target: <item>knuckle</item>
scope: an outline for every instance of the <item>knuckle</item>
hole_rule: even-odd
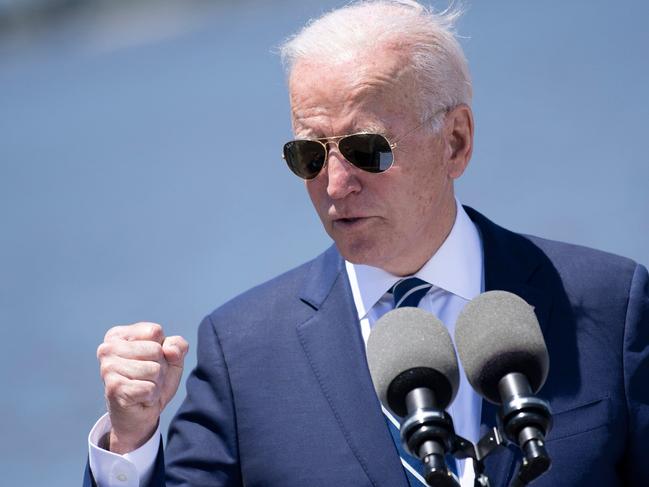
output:
[[[111,344],[107,342],[103,342],[105,343],[100,344],[97,349],[97,357],[100,361],[112,355],[113,353],[113,348]]]
[[[178,337],[174,337],[174,344],[178,347],[181,352],[181,353],[185,354],[188,350],[189,346],[188,342],[182,337],[180,336],[176,336]]]
[[[159,360],[160,354],[160,346],[158,343],[150,341],[139,341],[135,342],[128,342],[129,352],[129,356],[134,359],[143,361],[150,360],[154,361]]]
[[[160,362],[164,360],[164,356],[163,349],[161,345],[157,343],[154,343],[151,351],[152,359],[153,361]]]
[[[175,336],[169,337],[165,340],[164,346],[168,349],[172,347],[176,349],[180,355],[178,358],[181,359],[185,356],[188,350],[189,346],[187,342],[183,337],[179,336]]]
[[[144,391],[145,395],[149,396],[154,395],[157,391],[158,388],[156,384],[152,382],[146,382],[144,386]]]
[[[132,401],[127,393],[122,394],[124,395],[120,395],[115,398],[115,401],[119,407],[124,409],[131,405]]]
[[[112,372],[112,363],[106,360],[102,360],[100,364],[100,376],[106,380]]]
[[[158,388],[156,384],[151,382],[144,382],[141,387],[139,396],[140,396],[141,401],[147,402],[154,401],[157,396]]]
[[[161,395],[160,392],[159,388],[155,388],[147,398],[147,402],[151,405],[159,403]]]
[[[154,380],[158,380],[161,376],[162,371],[162,367],[160,363],[158,362],[152,362],[150,366],[150,370],[149,373],[152,379]]]
[[[119,336],[120,331],[123,329],[123,326],[114,326],[107,331],[104,337],[104,341],[106,342],[114,339]]]
[[[117,378],[115,374],[108,374],[104,377],[105,389],[105,394],[107,398],[112,399],[119,397],[123,388],[123,382]]]
[[[147,331],[147,335],[152,339],[155,340],[159,340],[163,335],[163,331],[161,325],[160,325],[156,323],[148,323]]]
[[[96,354],[97,359],[100,360],[104,357],[106,352],[104,342],[97,347]]]

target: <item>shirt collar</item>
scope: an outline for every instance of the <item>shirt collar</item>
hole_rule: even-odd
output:
[[[457,212],[455,221],[450,233],[438,250],[415,275],[419,278],[466,300],[471,300],[481,292],[483,276],[483,263],[482,246],[477,228],[470,219],[461,205],[456,201]],[[359,319],[363,319],[367,313],[401,277],[393,275],[382,269],[365,265],[355,264],[345,261],[345,264],[358,314]]]

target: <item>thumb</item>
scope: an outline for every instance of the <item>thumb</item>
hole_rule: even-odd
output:
[[[170,336],[165,339],[162,345],[162,349],[165,359],[170,366],[175,367],[179,367],[182,371],[184,360],[189,348],[187,341],[182,336]]]
[[[184,359],[189,348],[188,343],[181,336],[172,336],[165,339],[162,345],[162,350],[168,366],[161,392],[162,408],[172,399],[176,392],[182,376],[183,370]]]

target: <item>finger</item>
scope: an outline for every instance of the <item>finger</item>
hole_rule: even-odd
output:
[[[102,378],[109,376],[110,374],[115,373],[128,379],[148,381],[160,385],[165,374],[167,367],[166,363],[161,363],[154,361],[136,360],[126,359],[119,357],[111,357],[101,362],[100,373]]]
[[[164,340],[164,332],[162,326],[156,323],[148,322],[140,322],[135,324],[120,326],[116,326],[107,331],[104,341],[124,340],[129,341],[140,340],[153,341],[162,344]]]
[[[187,341],[182,336],[172,336],[166,338],[163,343],[162,346],[163,353],[166,360],[170,365],[182,367],[184,360],[189,348]]]
[[[161,391],[161,397],[162,403],[166,405],[176,393],[182,376],[184,358],[188,350],[188,344],[181,336],[174,336],[165,341],[162,348],[169,366],[166,372],[165,379]]]
[[[97,350],[97,356],[100,362],[113,357],[119,357],[127,359],[140,360],[146,360],[158,362],[162,362],[165,360],[161,344],[151,341],[130,341],[116,340],[102,343]]]
[[[155,384],[149,381],[137,380],[129,379],[116,373],[112,373],[107,376],[105,380],[105,392],[108,402],[123,409],[130,408],[137,406],[152,406],[158,403],[160,396],[160,388]]]

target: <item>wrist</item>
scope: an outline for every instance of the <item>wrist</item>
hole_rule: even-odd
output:
[[[125,433],[116,431],[113,427],[109,433],[102,437],[100,446],[109,451],[122,455],[129,453],[139,448],[147,442],[153,435],[156,431],[158,426],[157,422],[150,427],[138,432],[129,431]]]

